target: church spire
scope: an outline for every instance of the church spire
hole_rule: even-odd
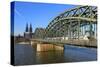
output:
[[[32,25],[30,24],[29,32],[32,33]]]
[[[26,24],[26,28],[25,32],[28,32],[28,24]]]

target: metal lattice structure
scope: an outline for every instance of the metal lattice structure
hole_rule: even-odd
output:
[[[62,13],[53,19],[46,28],[45,34],[47,35],[44,37],[67,37],[71,39],[74,38],[78,39],[81,38],[81,37],[86,35],[86,32],[89,32],[89,35],[90,37],[95,36],[96,38],[97,34],[97,7],[95,6],[78,6],[78,7],[68,10]]]

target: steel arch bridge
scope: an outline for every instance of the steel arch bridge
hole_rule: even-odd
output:
[[[67,36],[67,39],[80,39],[85,37],[86,36],[90,37],[90,38],[92,37],[96,39],[97,35],[97,7],[95,6],[78,6],[78,7],[70,9],[60,14],[51,21],[46,28],[45,34],[45,38],[61,37],[65,37],[66,38]]]

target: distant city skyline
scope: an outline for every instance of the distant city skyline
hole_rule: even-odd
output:
[[[39,28],[43,27],[41,28],[46,28],[47,26],[50,22],[51,21],[58,15],[68,9],[70,9],[75,7],[78,5],[73,5],[59,4],[44,3],[29,2],[21,2],[17,1],[15,2],[14,17],[15,15],[14,20],[14,35],[19,35],[19,34],[23,35],[24,30],[25,32],[26,24],[30,24],[28,25],[32,24],[33,32],[34,32],[36,28],[41,27]]]

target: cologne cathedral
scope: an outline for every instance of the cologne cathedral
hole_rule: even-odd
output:
[[[27,39],[31,39],[33,34],[32,31],[32,27],[31,23],[29,27],[27,23],[26,25],[26,28],[24,34],[24,38]]]

